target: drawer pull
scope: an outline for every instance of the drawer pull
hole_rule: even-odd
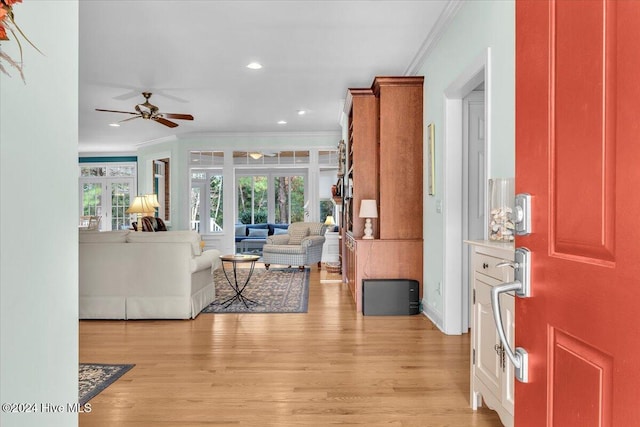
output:
[[[490,266],[486,263],[483,263],[482,265],[483,269],[486,269]]]

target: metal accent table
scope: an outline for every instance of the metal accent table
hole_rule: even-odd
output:
[[[236,300],[241,301],[248,309],[249,307],[248,303],[259,305],[259,303],[250,299],[245,297],[242,293],[248,284],[253,273],[256,261],[261,257],[254,255],[250,255],[235,254],[231,255],[224,255],[220,256],[225,277],[231,288],[235,291],[235,295],[220,303],[225,308],[231,305]],[[237,267],[239,263],[250,263],[249,271],[246,279],[243,284],[238,284]],[[232,263],[233,283],[229,276],[225,267],[225,263]]]

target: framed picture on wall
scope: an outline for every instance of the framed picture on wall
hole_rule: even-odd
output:
[[[428,194],[432,196],[435,195],[435,127],[434,123],[430,123],[427,127],[427,186]]]

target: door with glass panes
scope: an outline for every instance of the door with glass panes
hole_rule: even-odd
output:
[[[106,231],[124,229],[129,229],[131,222],[131,216],[125,212],[129,206],[132,196],[135,192],[135,165],[82,165],[81,170],[81,176],[79,180],[80,216],[100,216],[100,231]]]

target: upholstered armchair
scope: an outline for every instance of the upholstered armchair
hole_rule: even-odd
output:
[[[276,234],[267,237],[266,243],[263,247],[263,260],[267,271],[271,264],[286,265],[290,266],[296,265],[302,270],[305,265],[310,265],[317,262],[320,267],[322,255],[322,248],[325,241],[324,235],[326,230],[324,223],[318,222],[297,222],[290,225],[286,234]]]

